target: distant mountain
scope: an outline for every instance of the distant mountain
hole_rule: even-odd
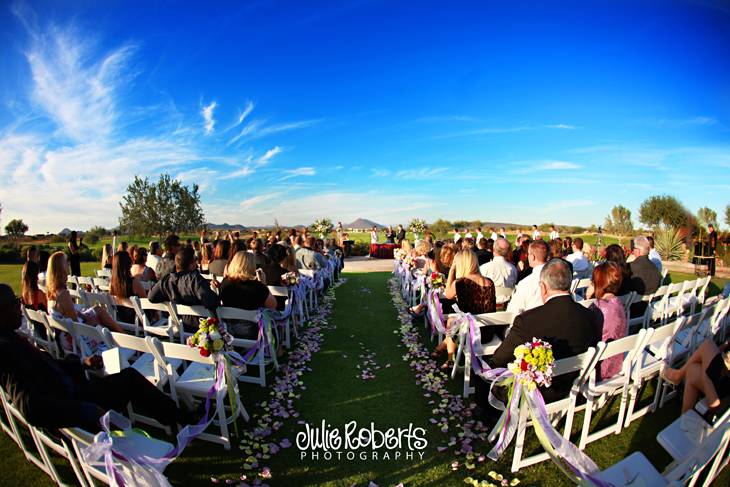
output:
[[[229,223],[218,224],[208,223],[207,226],[209,230],[216,231],[235,231],[244,232],[248,230],[248,227],[238,224],[227,224]]]
[[[345,224],[342,226],[347,229],[360,230],[369,230],[374,226],[378,228],[384,228],[384,226],[367,219],[359,218],[352,222],[353,223]]]
[[[70,229],[66,228],[65,228],[59,232],[58,231],[58,235],[62,236],[66,236],[70,235],[71,231]]]

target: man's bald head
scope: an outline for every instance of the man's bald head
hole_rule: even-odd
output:
[[[494,252],[495,254],[506,258],[508,256],[510,248],[510,243],[504,238],[498,238],[494,244]]]

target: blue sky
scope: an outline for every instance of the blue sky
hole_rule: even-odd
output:
[[[323,2],[223,2],[216,6],[192,6],[187,2],[64,2],[5,2],[0,8],[0,191],[3,222],[21,216],[34,232],[117,224],[119,199],[135,174],[154,177],[164,170],[188,183],[200,183],[207,220],[251,225],[308,223],[322,215],[345,222],[361,216],[383,223],[406,222],[414,217],[505,221],[521,223],[600,224],[613,205],[622,203],[636,214],[642,199],[654,194],[675,194],[691,211],[707,204],[721,214],[730,197],[730,3],[709,1],[599,2]]]

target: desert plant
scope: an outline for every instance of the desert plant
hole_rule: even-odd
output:
[[[658,228],[654,235],[655,247],[664,261],[674,261],[681,260],[682,254],[682,244],[683,240],[678,229],[672,228]]]

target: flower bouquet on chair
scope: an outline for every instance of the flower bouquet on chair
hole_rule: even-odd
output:
[[[428,283],[430,288],[435,290],[444,288],[446,283],[446,279],[443,273],[436,272],[432,272],[428,279]]]
[[[281,282],[284,286],[289,287],[296,287],[299,283],[299,275],[294,272],[289,272],[281,275]]]
[[[217,318],[212,317],[199,320],[201,321],[198,329],[187,341],[188,346],[194,347],[198,348],[201,356],[207,357],[214,353],[218,353],[223,351],[227,344],[229,346],[233,343],[233,338],[227,331],[226,327],[220,323]]]
[[[396,248],[393,253],[394,257],[394,259],[401,261],[406,257],[407,253],[404,249],[400,248]]]

